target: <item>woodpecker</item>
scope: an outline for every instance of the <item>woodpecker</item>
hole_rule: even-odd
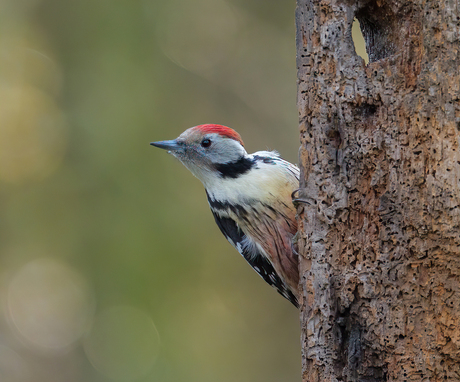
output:
[[[214,124],[205,124],[189,128],[174,140],[152,142],[151,145],[166,150],[175,157],[203,183],[211,211],[218,226],[227,239],[266,282],[298,308],[299,287],[298,255],[291,242],[297,231],[296,210],[292,203],[291,194],[299,187],[299,169],[294,165],[284,160],[274,151],[259,151],[252,154],[247,153],[240,135],[230,127]]]

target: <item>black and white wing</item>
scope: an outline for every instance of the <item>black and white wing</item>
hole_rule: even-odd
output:
[[[221,231],[227,239],[238,251],[252,267],[266,282],[277,290],[280,294],[291,302],[295,307],[300,308],[296,297],[289,288],[278,275],[270,262],[255,245],[251,243],[233,219],[221,216],[212,211],[216,222]]]

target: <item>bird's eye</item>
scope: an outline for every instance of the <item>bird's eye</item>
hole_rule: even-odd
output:
[[[211,140],[209,139],[203,139],[201,143],[201,146],[205,148],[208,148],[211,144]]]

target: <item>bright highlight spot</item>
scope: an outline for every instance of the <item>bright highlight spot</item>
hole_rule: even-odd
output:
[[[94,300],[86,280],[75,270],[67,265],[54,260],[45,258],[29,262],[16,273],[8,286],[7,303],[9,318],[13,326],[28,343],[41,350],[58,351],[69,346],[79,339],[87,328],[88,323],[94,311]]]
[[[84,341],[84,348],[88,358],[95,368],[108,377],[118,380],[132,380],[146,375],[152,367],[158,355],[160,342],[159,335],[153,322],[149,316],[140,310],[126,306],[116,306],[108,309],[97,315],[93,326]]]

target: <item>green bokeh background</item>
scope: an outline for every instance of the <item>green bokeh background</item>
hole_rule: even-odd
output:
[[[242,136],[249,151],[277,149],[285,159],[296,163],[299,143],[297,130],[294,1],[230,0],[90,0],[71,1],[43,0],[0,1],[0,287],[0,380],[5,382],[104,381],[227,382],[300,381],[300,336],[298,311],[263,282],[225,240],[212,219],[201,184],[171,156],[148,145],[150,141],[174,138],[187,128],[202,123],[221,123],[235,128]]]

